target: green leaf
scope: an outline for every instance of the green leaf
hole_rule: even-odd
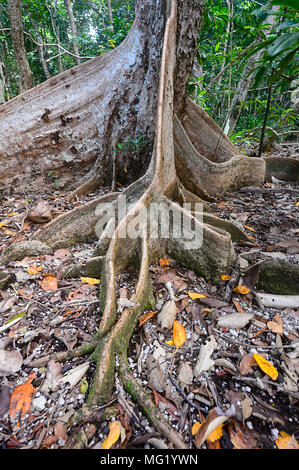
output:
[[[299,11],[299,4],[298,0],[271,0],[271,3],[274,5],[278,5],[287,7],[297,10],[295,11]]]
[[[288,33],[281,36],[277,38],[274,42],[268,49],[268,53],[270,57],[274,57],[276,56],[283,51],[284,51],[293,45],[297,43],[299,46],[299,32],[295,33]]]
[[[291,61],[293,58],[293,57],[299,49],[299,47],[294,50],[288,53],[280,62],[277,67],[275,72],[271,77],[269,81],[269,85],[273,85],[274,82],[278,80],[281,75],[284,71],[287,66]]]
[[[220,42],[218,42],[215,47],[215,50],[213,51],[217,52],[218,51],[220,46]]]
[[[255,78],[254,87],[255,85],[256,89],[262,80],[267,69],[265,66],[261,66],[256,73]]]

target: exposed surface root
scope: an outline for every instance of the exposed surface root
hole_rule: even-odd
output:
[[[262,159],[266,162],[266,180],[270,182],[273,175],[277,179],[284,181],[295,182],[299,183],[299,160],[294,158],[274,157],[266,157]]]
[[[167,440],[173,444],[174,448],[179,449],[187,449],[188,447],[178,434],[165,420],[162,414],[149,397],[140,385],[134,378],[130,372],[126,357],[126,355],[120,359],[120,365],[119,369],[121,378],[127,391],[142,410],[157,431],[159,431]]]

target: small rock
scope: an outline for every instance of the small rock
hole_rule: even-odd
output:
[[[34,409],[41,412],[42,411],[43,411],[47,403],[47,399],[45,396],[41,395],[38,397],[33,399],[32,401],[32,405]]]

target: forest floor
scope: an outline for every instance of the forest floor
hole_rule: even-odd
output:
[[[255,295],[263,290],[258,285],[259,261],[275,258],[299,265],[299,191],[297,185],[274,180],[264,184],[264,193],[240,192],[224,196],[211,204],[214,214],[238,222],[251,237],[252,243],[233,243],[240,262],[218,285],[214,285],[170,259],[164,258],[150,269],[156,304],[154,312],[146,311],[149,315],[140,319],[130,343],[128,354],[131,371],[190,449],[202,448],[223,449],[259,449],[298,448],[299,430],[298,398],[299,350],[299,305],[268,307]],[[95,365],[85,357],[79,357],[62,363],[51,361],[39,367],[29,367],[30,362],[59,351],[66,351],[91,341],[100,321],[101,314],[98,304],[100,285],[93,280],[83,278],[61,279],[61,268],[68,263],[84,261],[93,253],[95,242],[58,250],[52,255],[33,257],[10,263],[6,270],[10,275],[7,283],[0,288],[0,448],[53,449],[68,448],[69,438],[75,430],[67,424],[76,411],[85,405]],[[28,208],[34,208],[39,200],[53,208],[56,215],[85,203],[99,193],[79,198],[71,203],[66,200],[67,192],[50,192],[50,186],[45,185],[45,194],[3,197],[0,207],[0,245],[2,249],[19,240],[25,240],[41,226],[27,219]],[[117,380],[117,387],[109,403],[115,405],[117,412],[112,419],[120,423],[120,436],[113,448],[134,449],[171,448],[169,441],[155,430],[122,387],[121,381]],[[170,299],[170,284],[175,293],[176,319],[186,332],[186,341],[177,351],[172,344],[173,329],[162,329],[157,322],[159,312]],[[86,448],[100,449],[109,432],[109,421],[82,424],[86,437]],[[119,298],[128,299],[135,287],[136,273],[125,272],[116,276]],[[220,412],[225,413],[222,424],[202,441],[200,428],[207,419],[212,423]],[[238,285],[248,288],[242,293],[233,290],[228,296],[230,280],[237,274]],[[25,384],[24,390],[28,405],[21,394],[19,386]],[[20,417],[15,417],[16,409],[24,414]]]

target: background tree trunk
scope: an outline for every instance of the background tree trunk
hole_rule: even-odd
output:
[[[17,64],[19,75],[20,82],[19,87],[21,93],[32,88],[33,84],[32,74],[26,55],[23,32],[21,3],[20,0],[7,0],[7,6],[10,20],[11,28],[11,35],[13,46],[15,58]]]
[[[76,58],[76,63],[80,65],[80,57],[77,39],[78,34],[75,22],[75,20],[72,7],[70,0],[64,0],[65,5],[67,9],[70,22],[70,25],[73,38],[72,41],[74,52],[77,57]]]

